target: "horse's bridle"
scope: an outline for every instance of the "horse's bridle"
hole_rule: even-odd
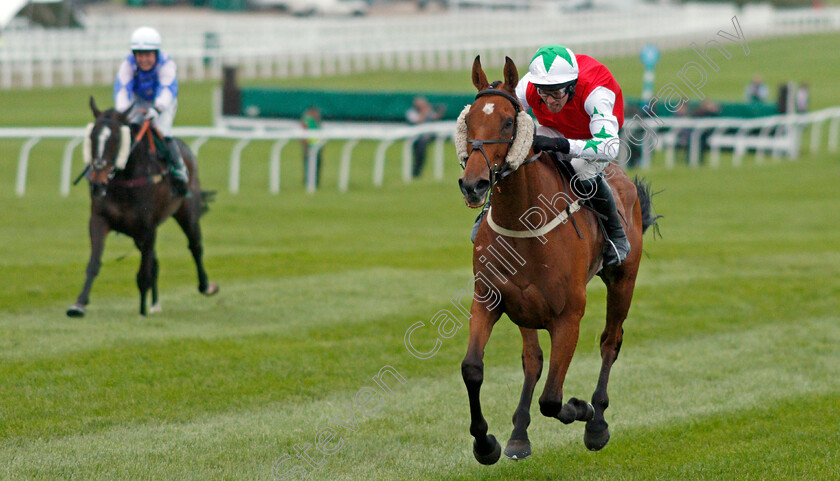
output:
[[[92,167],[94,173],[100,172],[110,165],[113,167],[107,174],[104,182],[91,182],[92,187],[101,191],[100,195],[105,195],[105,189],[109,185],[113,184],[123,187],[138,187],[150,184],[156,184],[161,182],[166,173],[141,177],[118,182],[114,181],[116,170],[113,166],[117,160],[109,161],[101,157],[92,160],[82,173],[76,180],[74,184],[78,182],[87,171]],[[138,145],[140,145],[143,137],[147,136],[152,154],[156,153],[153,135],[162,136],[151,124],[147,119],[141,126],[137,134],[133,136],[129,135],[128,139],[131,143],[127,155],[130,156]]]
[[[515,109],[516,114],[514,120],[513,136],[508,139],[493,139],[487,140],[466,138],[466,141],[470,143],[470,148],[467,154],[467,159],[476,150],[481,153],[484,158],[490,173],[490,186],[485,204],[489,204],[493,188],[498,181],[513,173],[516,169],[512,168],[507,161],[495,167],[492,166],[484,148],[484,144],[512,144],[516,138],[516,117],[522,110],[519,100],[501,89],[491,88],[479,91],[475,98],[476,100],[484,96],[494,95],[503,97],[509,101]],[[541,154],[537,153],[524,161],[519,165],[521,166],[532,162],[539,158]],[[466,169],[466,158],[460,161],[462,169]]]

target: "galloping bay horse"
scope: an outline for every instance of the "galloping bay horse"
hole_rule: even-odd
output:
[[[459,181],[467,205],[479,208],[488,192],[490,207],[479,227],[474,246],[473,263],[476,282],[471,311],[468,348],[461,372],[468,392],[474,455],[481,464],[494,464],[502,454],[499,442],[490,434],[481,410],[480,389],[483,379],[483,354],[494,325],[504,313],[519,327],[523,341],[522,359],[525,381],[513,419],[514,428],[504,452],[507,457],[519,460],[532,454],[527,429],[530,423],[530,407],[535,385],[542,372],[543,358],[536,329],[548,330],[551,341],[548,378],[539,401],[541,414],[567,423],[586,421],[584,441],[587,448],[598,451],[608,443],[610,433],[603,414],[608,405],[607,387],[610,371],[622,345],[622,324],[628,314],[641,256],[643,232],[657,221],[651,210],[649,186],[638,180],[633,183],[619,167],[610,164],[606,173],[615,196],[632,250],[622,265],[602,268],[603,235],[594,212],[581,206],[580,200],[549,154],[535,155],[531,146],[534,133],[533,121],[523,112],[514,92],[519,79],[515,64],[507,57],[504,69],[504,83],[489,84],[477,56],[472,69],[472,82],[479,92],[472,106],[467,106],[459,119],[455,145],[465,170]],[[591,404],[573,397],[564,405],[562,386],[578,341],[579,327],[586,305],[586,284],[597,274],[608,287],[606,323],[600,342],[602,366]],[[543,216],[541,226],[532,225],[535,213]],[[497,254],[506,252],[508,263]]]
[[[176,195],[170,185],[168,172],[163,162],[158,159],[152,129],[147,121],[143,126],[128,125],[127,112],[119,112],[112,109],[100,112],[92,96],[89,103],[96,122],[89,125],[84,148],[89,171],[91,210],[89,223],[91,250],[84,286],[75,303],[65,313],[72,318],[84,316],[92,284],[100,269],[106,236],[112,230],[130,236],[141,253],[141,263],[136,277],[140,295],[140,315],[147,315],[146,298],[149,289],[152,295],[151,312],[158,312],[160,308],[157,285],[158,263],[155,252],[156,231],[158,226],[170,216],[174,217],[188,238],[190,250],[197,267],[199,291],[208,297],[219,291],[218,284],[209,282],[202,261],[203,251],[199,218],[207,208],[210,193],[200,191],[196,160],[189,148],[179,139],[178,144],[189,173],[189,196]]]

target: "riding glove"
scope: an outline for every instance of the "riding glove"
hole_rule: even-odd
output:
[[[570,150],[570,142],[564,137],[551,137],[536,135],[533,142],[533,148],[535,152],[549,151],[558,152],[565,154],[569,154]]]
[[[159,116],[159,112],[156,108],[152,107],[147,110],[145,114],[144,119],[150,121],[155,119]]]

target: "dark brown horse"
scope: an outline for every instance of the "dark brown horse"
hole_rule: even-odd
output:
[[[155,252],[156,231],[158,226],[170,216],[174,217],[188,238],[189,247],[197,267],[199,292],[208,296],[215,294],[219,289],[217,284],[208,282],[202,259],[203,251],[199,218],[206,209],[209,194],[200,190],[197,163],[189,148],[179,139],[178,144],[189,173],[188,198],[175,194],[170,184],[168,172],[163,162],[159,160],[152,132],[148,122],[142,126],[128,126],[127,112],[117,112],[113,108],[101,113],[92,97],[89,103],[96,121],[90,125],[85,144],[85,155],[88,160],[91,202],[90,230],[91,250],[84,286],[75,303],[66,312],[71,318],[84,316],[92,284],[100,269],[106,236],[112,230],[130,236],[141,253],[141,264],[136,278],[140,294],[140,315],[147,315],[146,298],[149,289],[152,294],[151,312],[160,311],[157,286],[158,262]]]
[[[480,225],[474,247],[473,262],[476,284],[471,310],[469,344],[461,369],[469,398],[471,417],[470,432],[474,438],[474,456],[482,464],[494,464],[502,453],[482,414],[480,400],[484,350],[494,325],[504,313],[519,326],[523,340],[522,358],[525,380],[519,403],[513,415],[514,428],[504,453],[510,458],[521,459],[532,454],[527,429],[530,423],[530,406],[535,385],[542,372],[543,358],[536,329],[548,330],[551,341],[548,378],[539,401],[541,414],[569,423],[586,420],[584,443],[591,451],[603,448],[610,438],[604,411],[608,405],[607,385],[611,368],[622,345],[622,324],[629,311],[642,251],[642,234],[656,220],[651,211],[649,187],[640,182],[633,183],[619,167],[610,164],[607,172],[632,250],[623,264],[602,269],[603,236],[593,211],[580,208],[580,200],[547,153],[536,157],[530,147],[534,129],[513,93],[519,78],[515,64],[507,57],[504,69],[504,83],[489,84],[477,56],[473,65],[472,82],[479,92],[474,103],[466,109],[459,121],[460,141],[456,133],[456,145],[466,168],[459,182],[468,206],[478,207],[490,189],[490,208]],[[608,287],[606,325],[600,340],[602,366],[591,404],[573,397],[564,405],[562,386],[578,341],[579,327],[586,305],[586,285],[597,273]],[[514,149],[523,151],[512,159]]]

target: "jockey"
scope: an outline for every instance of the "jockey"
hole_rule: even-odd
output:
[[[576,55],[569,49],[560,45],[548,45],[537,50],[529,65],[529,72],[523,76],[516,88],[516,94],[524,109],[530,108],[539,123],[534,140],[534,150],[566,154],[572,157],[571,163],[576,173],[573,188],[581,197],[588,198],[596,211],[606,217],[607,245],[604,254],[604,265],[618,265],[625,259],[631,248],[622,227],[613,194],[603,175],[607,165],[619,156],[618,130],[622,127],[624,119],[622,92],[614,77],[603,64],[586,55]]]
[[[169,155],[167,159],[176,189],[181,195],[187,191],[188,174],[177,144],[172,136],[172,128],[177,108],[178,83],[176,76],[176,65],[170,56],[160,49],[161,35],[152,27],[141,27],[133,32],[130,39],[132,53],[127,56],[119,68],[114,85],[114,98],[115,108],[119,111],[124,111],[131,107],[131,111],[128,116],[131,121],[150,120],[165,139]]]

